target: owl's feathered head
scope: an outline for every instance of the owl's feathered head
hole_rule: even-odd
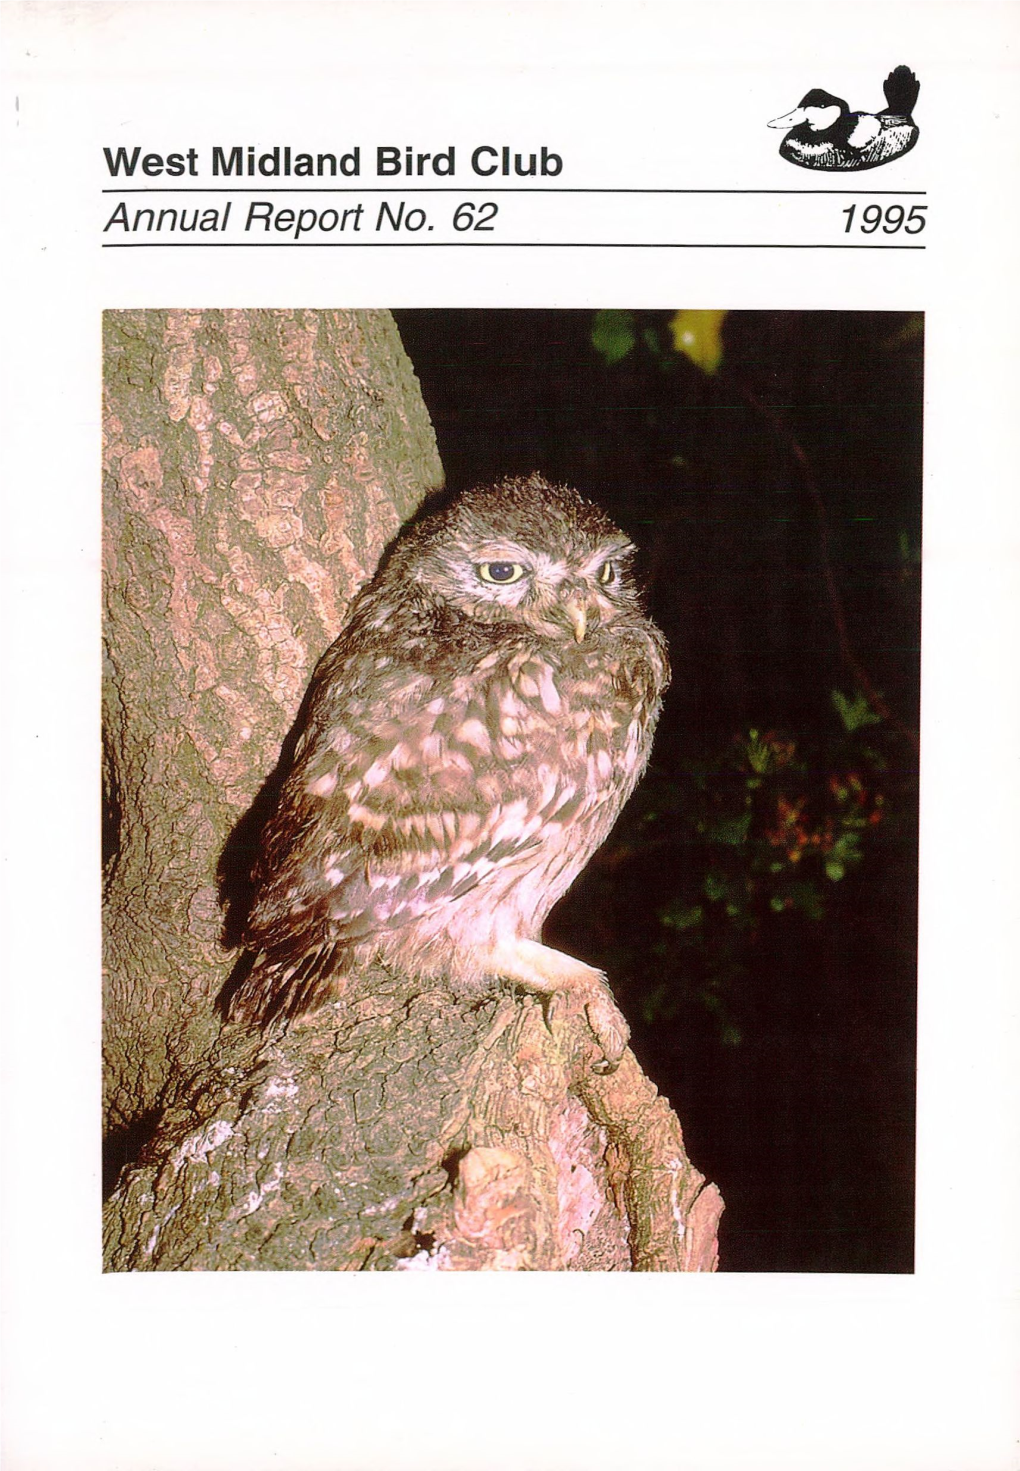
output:
[[[580,642],[596,629],[640,608],[640,597],[629,570],[635,547],[603,511],[571,488],[554,485],[536,474],[466,491],[441,510],[425,518],[406,539],[398,555],[407,572],[429,597],[472,619],[490,623],[525,623],[546,636],[562,635]]]

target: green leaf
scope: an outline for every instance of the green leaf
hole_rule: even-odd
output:
[[[642,1019],[647,1023],[654,1022],[658,1017],[660,1007],[665,999],[666,991],[665,985],[659,984],[643,998],[641,1005]]]
[[[645,346],[661,368],[669,368],[670,360],[661,345],[656,330],[647,327],[642,333],[642,340]]]
[[[859,834],[853,831],[843,831],[838,837],[832,846],[831,855],[832,860],[843,865],[857,861],[861,857]]]
[[[859,692],[850,700],[835,688],[831,693],[831,700],[846,730],[851,733],[865,726],[881,723],[881,717],[873,711],[866,697]]]
[[[751,731],[746,748],[748,762],[754,772],[760,775],[766,774],[769,768],[771,756],[771,752],[768,742],[761,740],[756,731]]]
[[[791,886],[790,895],[796,908],[813,920],[819,920],[824,916],[825,908],[820,892],[811,883],[798,883]]]
[[[724,880],[717,874],[710,872],[706,875],[704,882],[704,892],[709,901],[717,901],[723,898],[727,892],[727,886]]]
[[[707,375],[715,375],[723,360],[722,324],[728,312],[716,310],[679,310],[668,323],[676,351],[685,355]]]
[[[623,359],[634,347],[636,339],[632,312],[616,310],[603,310],[596,313],[591,335],[592,345],[610,366]]]
[[[898,548],[901,561],[905,569],[919,565],[921,561],[921,548],[912,542],[908,532],[901,530],[898,535]]]
[[[670,928],[682,931],[696,927],[703,921],[704,913],[701,905],[671,907],[661,911],[659,917],[662,923]]]
[[[746,842],[751,820],[751,811],[746,811],[737,817],[723,820],[715,824],[710,828],[708,836],[711,840],[732,846],[737,846]]]

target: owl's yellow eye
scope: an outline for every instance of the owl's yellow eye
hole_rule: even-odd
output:
[[[598,574],[598,582],[603,586],[608,585],[614,581],[616,577],[616,568],[614,562],[610,560],[604,563]]]
[[[481,580],[495,585],[508,585],[518,581],[525,575],[525,569],[522,564],[506,561],[492,561],[482,563],[477,566],[477,571]]]

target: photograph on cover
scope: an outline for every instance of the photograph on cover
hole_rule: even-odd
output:
[[[106,1272],[480,1270],[911,1273],[913,1264],[919,651],[923,315],[905,311],[691,310],[117,310],[104,313],[104,1265]]]

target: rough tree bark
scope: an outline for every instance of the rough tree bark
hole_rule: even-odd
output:
[[[536,999],[506,992],[470,1009],[444,991],[377,970],[356,977],[338,1003],[264,1037],[221,1022],[215,1004],[232,970],[230,905],[243,903],[245,854],[274,790],[273,776],[315,661],[340,629],[348,602],[400,525],[442,479],[430,423],[392,321],[385,312],[113,312],[106,316],[104,519],[106,676],[104,683],[105,872],[104,1105],[111,1160],[124,1165],[105,1209],[106,1269],[714,1269],[721,1197],[688,1162],[677,1119],[629,1054],[612,1078],[591,1073],[592,1047],[584,1022],[567,1014],[549,1023]]]

